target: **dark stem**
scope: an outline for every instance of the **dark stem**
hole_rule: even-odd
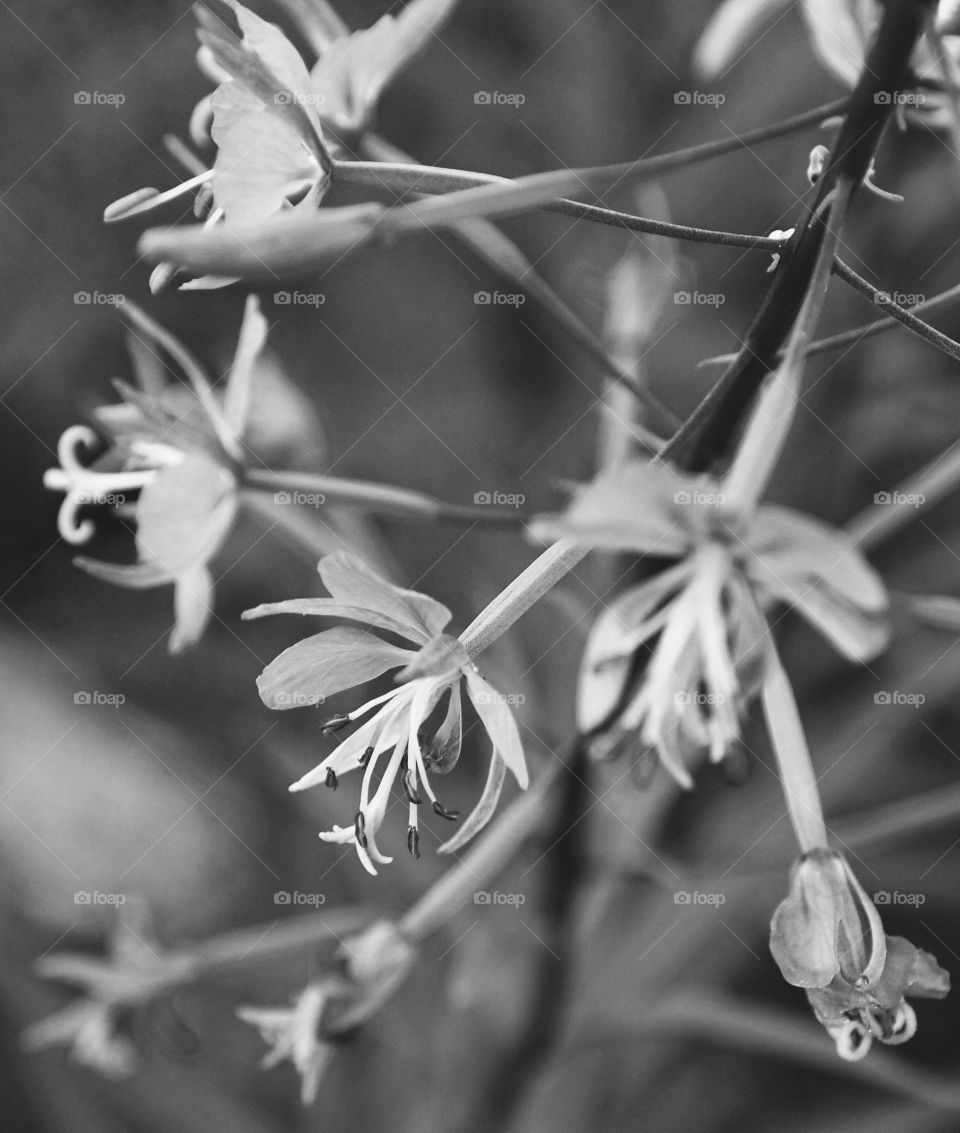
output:
[[[745,415],[766,375],[773,369],[803,303],[830,219],[828,199],[841,181],[850,183],[852,200],[866,176],[892,110],[890,93],[908,86],[910,56],[923,28],[932,0],[887,0],[877,36],[869,51],[859,80],[849,99],[846,114],[827,166],[819,181],[815,202],[798,226],[785,251],[773,283],[746,333],[740,353],[712,390],[670,442],[670,456],[689,471],[706,471],[728,454]]]

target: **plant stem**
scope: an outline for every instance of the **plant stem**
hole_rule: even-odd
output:
[[[447,504],[421,492],[383,484],[296,471],[248,470],[244,472],[244,485],[252,489],[292,497],[278,502],[281,506],[296,502],[296,493],[317,497],[317,503],[360,507],[381,514],[430,521],[449,521],[518,526],[527,518],[519,509]]]
[[[441,195],[473,187],[516,183],[509,178],[488,174],[408,163],[369,161],[337,161],[335,165],[335,177],[350,183],[386,189],[395,193],[411,192],[429,195]],[[767,237],[682,225],[562,198],[542,204],[542,209],[614,227],[696,242],[774,251],[782,247],[784,241]]]
[[[884,9],[881,23],[849,102],[843,124],[827,165],[818,182],[815,203],[797,227],[768,292],[745,335],[743,346],[729,368],[673,440],[672,449],[689,471],[705,471],[728,452],[744,414],[767,373],[773,369],[803,303],[831,217],[829,208],[824,207],[841,180],[849,183],[851,204],[869,170],[893,106],[886,93],[906,87],[911,53],[921,33],[932,0],[889,0]]]

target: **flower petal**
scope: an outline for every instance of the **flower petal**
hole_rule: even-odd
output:
[[[521,788],[525,789],[530,781],[524,757],[522,741],[513,714],[504,697],[499,693],[482,677],[469,667],[465,672],[469,695],[484,727],[493,743],[494,750],[502,758],[517,780]]]
[[[506,763],[495,750],[492,754],[485,787],[477,804],[453,837],[444,842],[436,851],[440,854],[448,854],[455,853],[464,846],[484,828],[495,813],[504,784],[506,771]]]
[[[377,610],[344,603],[332,598],[306,598],[267,603],[243,612],[241,616],[245,621],[271,615],[288,613],[309,616],[335,617],[359,621],[373,627],[384,629],[404,637],[409,637],[412,627],[406,622],[402,622]],[[420,635],[415,639],[420,642]]]
[[[154,564],[174,575],[180,575],[184,570],[207,562],[221,546],[233,522],[237,506],[236,481],[224,467],[202,453],[192,453],[178,463],[161,469],[153,480],[144,487],[137,505],[137,547],[143,561]]]
[[[344,603],[377,611],[405,625],[413,632],[412,639],[421,643],[441,633],[453,616],[447,607],[426,595],[392,585],[374,572],[358,557],[345,550],[323,557],[317,566],[321,579],[333,598]]]
[[[190,568],[177,577],[174,591],[175,625],[169,641],[169,651],[175,655],[198,641],[201,636],[212,611],[213,581],[211,574],[205,565],[199,564]]]
[[[78,556],[73,559],[74,565],[100,580],[126,588],[135,589],[148,589],[173,583],[175,579],[171,573],[152,563],[142,563],[123,565],[110,563],[82,556]]]
[[[306,638],[285,650],[268,665],[257,681],[261,698],[268,707],[280,710],[316,704],[337,692],[362,684],[406,663],[411,655],[410,651],[391,645],[364,631],[349,627],[337,627]]]
[[[709,20],[694,49],[694,65],[699,76],[708,79],[720,77],[740,59],[758,39],[762,28],[773,21],[780,11],[790,6],[793,0],[724,0]]]
[[[251,294],[247,299],[236,351],[224,395],[224,414],[227,424],[237,437],[243,436],[250,402],[252,380],[267,338],[268,324],[262,313],[258,298]]]
[[[564,537],[605,550],[628,550],[643,554],[671,556],[680,554],[691,545],[690,528],[694,507],[684,507],[692,498],[692,481],[662,463],[633,461],[577,490],[572,503],[563,514],[536,516],[527,528],[534,539],[552,541]]]

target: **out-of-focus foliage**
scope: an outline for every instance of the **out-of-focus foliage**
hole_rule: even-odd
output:
[[[110,378],[129,371],[115,308],[74,296],[128,294],[195,349],[215,374],[228,367],[243,306],[235,291],[150,299],[132,228],[100,226],[103,205],[132,186],[174,182],[162,134],[182,127],[206,86],[194,67],[194,25],[187,2],[10,0],[2,9],[2,361],[3,497],[0,810],[0,1039],[5,1057],[3,1128],[77,1133],[468,1128],[487,1060],[518,1023],[530,974],[542,960],[537,934],[543,847],[535,847],[499,884],[526,904],[472,906],[429,946],[400,995],[331,1064],[315,1108],[300,1112],[292,1070],[254,1074],[263,1044],[234,1014],[237,1003],[282,1003],[314,973],[265,964],[219,986],[184,992],[143,1021],[144,1068],[128,1083],[107,1083],[65,1061],[61,1051],[23,1056],[18,1031],[67,997],[32,978],[31,962],[59,943],[98,948],[115,907],[75,901],[75,892],[139,894],[151,904],[165,945],[283,917],[275,892],[323,893],[325,905],[362,900],[399,912],[442,871],[428,831],[419,863],[403,854],[376,880],[315,834],[344,819],[337,793],[286,794],[286,785],[333,749],[309,711],[273,716],[256,697],[255,675],[301,633],[278,622],[240,624],[242,608],[318,591],[314,563],[290,556],[255,517],[242,521],[222,554],[215,621],[199,646],[175,662],[168,657],[169,594],[117,591],[78,573],[55,533],[56,500],[41,489],[59,433],[84,409],[111,399]],[[766,947],[770,915],[785,892],[793,847],[765,739],[748,727],[745,783],[734,787],[713,770],[651,830],[647,818],[672,788],[662,773],[644,795],[616,771],[598,771],[589,821],[593,871],[581,911],[573,1019],[558,1052],[531,1092],[521,1123],[528,1130],[953,1130],[957,1120],[914,1072],[957,1078],[960,1003],[924,1002],[922,1029],[908,1049],[871,1054],[871,1067],[839,1065],[797,990],[784,986]],[[425,489],[466,504],[480,491],[520,493],[542,511],[559,504],[558,480],[585,479],[593,468],[601,378],[533,308],[474,304],[500,281],[447,240],[428,235],[344,258],[317,282],[323,305],[284,308],[262,293],[274,351],[324,422],[328,436],[306,465]],[[719,81],[724,105],[678,105],[675,93],[696,88],[688,60],[710,3],[466,0],[443,37],[393,88],[379,115],[382,132],[421,160],[507,174],[623,160],[773,121],[842,92],[812,56],[797,12],[789,13]],[[844,831],[842,816],[954,784],[958,776],[960,655],[952,636],[902,623],[890,653],[868,670],[851,669],[794,617],[783,623],[782,655],[796,685],[832,827]],[[771,496],[838,524],[957,438],[960,386],[947,361],[899,331],[815,363]],[[886,289],[931,295],[955,282],[960,169],[939,137],[891,132],[878,159],[878,181],[906,196],[904,205],[861,199],[847,238],[849,260]],[[680,249],[667,290],[723,293],[720,310],[667,302],[652,333],[644,368],[664,401],[687,412],[710,382],[698,360],[731,348],[767,282],[768,255],[689,245]],[[521,713],[529,756],[566,743],[585,621],[611,580],[589,563],[493,650],[484,672],[528,697]],[[672,176],[661,188],[673,220],[760,234],[793,223],[814,136],[800,135]],[[883,908],[885,925],[955,966],[960,952],[960,802],[957,816],[913,836],[849,847],[867,891],[921,893],[925,902]],[[530,548],[512,533],[382,520],[371,527],[397,578],[449,604],[458,629],[530,559]],[[604,281],[630,235],[538,213],[504,225],[588,324],[601,326]],[[892,587],[960,594],[960,506],[949,500],[873,558]],[[870,307],[833,284],[825,332],[870,318]],[[130,536],[119,523],[103,530],[93,553],[120,558]],[[351,27],[370,26],[384,7],[370,0],[340,5]],[[477,766],[448,801],[469,806],[486,767]],[[523,106],[477,104],[476,91],[522,92]],[[723,904],[677,904],[677,891],[723,893]],[[78,92],[123,92],[122,106],[77,102]],[[876,705],[877,692],[924,695],[923,705]],[[960,319],[944,314],[938,325],[956,335]]]

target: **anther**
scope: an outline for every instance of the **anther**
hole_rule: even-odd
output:
[[[327,768],[326,775],[325,785],[332,790],[336,790],[338,786],[338,778],[333,768]]]
[[[368,844],[368,840],[365,831],[365,817],[362,811],[358,811],[355,817],[355,838],[359,846],[366,849]]]
[[[419,834],[416,826],[409,826],[407,832],[407,845],[408,851],[414,859],[420,859],[419,838]]]
[[[456,810],[449,810],[442,806],[440,802],[436,800],[432,803],[432,808],[435,814],[450,821],[456,821],[460,816],[460,812]]]
[[[374,747],[370,746],[365,749],[361,754],[358,761],[361,766],[365,766],[373,755],[374,753]]]
[[[338,715],[325,720],[321,725],[321,731],[325,734],[332,734],[341,730],[351,722],[349,716],[343,715]]]

